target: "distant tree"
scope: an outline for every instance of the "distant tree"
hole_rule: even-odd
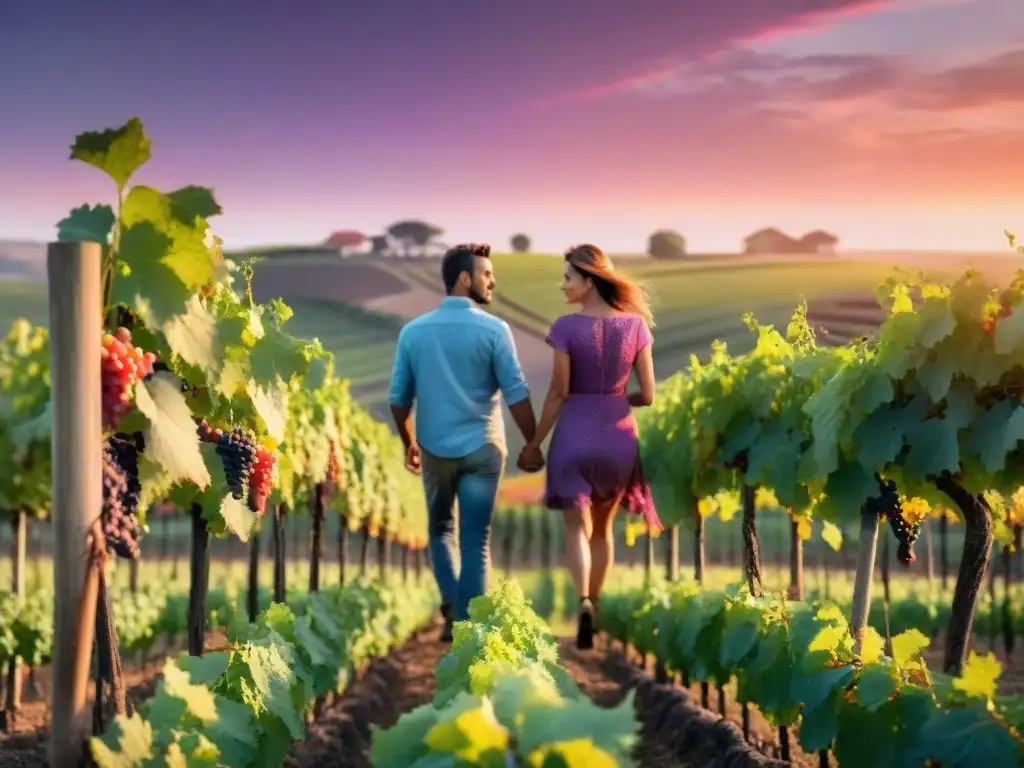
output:
[[[417,246],[421,251],[435,238],[443,234],[444,230],[433,226],[425,222],[417,220],[404,220],[390,226],[387,232],[393,239],[403,244],[407,256],[412,246]]]
[[[385,235],[378,235],[370,238],[371,246],[371,252],[375,254],[385,253],[389,250],[390,246],[389,238]]]
[[[513,252],[520,253],[525,253],[529,251],[531,247],[531,243],[530,239],[526,234],[519,233],[512,236],[510,240],[510,244]]]
[[[671,259],[684,257],[686,253],[686,245],[684,237],[680,234],[672,230],[659,230],[652,234],[648,241],[647,252],[651,257],[659,259]]]

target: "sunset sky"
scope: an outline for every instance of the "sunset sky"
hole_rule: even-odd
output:
[[[153,140],[153,159],[138,180],[166,189],[193,183],[214,187],[226,213],[214,224],[229,246],[321,240],[334,228],[357,228],[372,235],[400,217],[424,218],[445,229],[444,241],[489,240],[503,247],[513,232],[524,231],[545,251],[589,239],[613,251],[637,251],[655,227],[677,228],[695,251],[735,250],[744,234],[771,224],[798,234],[820,226],[835,232],[846,249],[1003,249],[1003,229],[1024,231],[1024,13],[1021,0],[304,0],[176,0],[172,3],[125,0],[31,0],[0,5],[0,238],[49,239],[55,222],[76,204],[111,200],[111,190],[97,172],[66,160],[73,134],[141,117]]]

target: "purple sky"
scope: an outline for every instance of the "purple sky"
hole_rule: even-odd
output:
[[[215,187],[226,213],[215,226],[229,245],[317,241],[339,227],[374,233],[400,217],[424,217],[446,230],[445,240],[486,239],[503,246],[514,231],[525,231],[542,250],[590,239],[613,251],[637,251],[653,228],[674,226],[688,236],[692,250],[734,250],[744,234],[769,223],[800,233],[818,226],[834,230],[847,248],[1001,249],[1003,228],[1024,230],[1024,17],[1019,0],[563,0],[254,1],[218,0],[151,3],[121,0],[32,0],[0,8],[0,237],[45,239],[72,205],[110,199],[110,190],[96,171],[67,161],[67,148],[75,132],[112,126],[139,115],[154,141],[154,157],[138,180],[166,189],[194,182]]]

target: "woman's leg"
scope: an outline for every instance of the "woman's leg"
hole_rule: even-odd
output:
[[[566,539],[566,566],[569,571],[575,587],[581,598],[589,597],[588,590],[591,579],[591,558],[589,542],[590,517],[589,510],[582,508],[563,510]]]
[[[621,497],[617,497],[609,501],[594,502],[591,509],[592,531],[589,543],[590,574],[587,588],[589,597],[595,602],[600,595],[614,559],[614,537],[612,531],[612,525]]]

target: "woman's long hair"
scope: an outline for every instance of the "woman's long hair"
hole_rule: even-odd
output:
[[[654,327],[653,315],[646,292],[639,284],[626,275],[616,271],[611,261],[599,247],[591,244],[584,244],[570,247],[565,253],[565,260],[582,276],[591,280],[599,296],[610,306],[618,311],[641,316],[650,328]]]

